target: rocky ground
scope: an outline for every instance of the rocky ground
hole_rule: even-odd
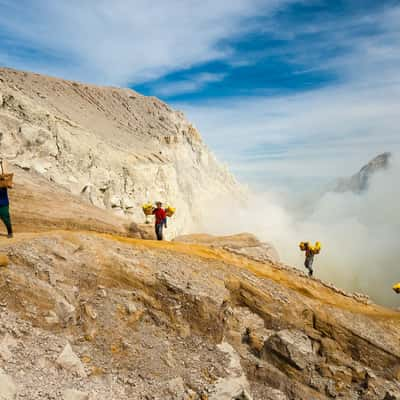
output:
[[[117,233],[80,230],[74,224],[67,230],[30,231],[17,233],[15,239],[0,238],[0,252],[8,257],[8,266],[0,268],[0,399],[160,399],[235,400],[332,399],[399,399],[400,395],[399,313],[373,304],[365,297],[345,293],[270,259],[270,249],[246,234],[225,238],[214,238],[196,235],[171,242],[159,242],[128,237]],[[254,257],[254,248],[266,251],[264,260]]]

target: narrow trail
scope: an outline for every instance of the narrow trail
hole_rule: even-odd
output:
[[[206,261],[215,261],[215,268],[225,269],[233,266],[251,273],[260,278],[271,280],[314,301],[346,311],[371,317],[378,321],[387,322],[391,321],[396,322],[400,321],[400,313],[375,304],[364,304],[353,298],[344,296],[326,285],[321,281],[304,276],[295,270],[283,269],[278,265],[271,263],[263,263],[251,260],[241,255],[233,254],[226,250],[214,248],[205,245],[174,242],[137,239],[102,232],[79,230],[51,230],[43,232],[20,233],[11,239],[0,237],[0,249],[36,239],[60,235],[69,241],[78,235],[92,236],[106,240],[117,241],[123,244],[146,250],[154,250],[199,258]]]

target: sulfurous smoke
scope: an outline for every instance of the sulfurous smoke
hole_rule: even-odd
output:
[[[392,285],[400,281],[400,162],[394,155],[389,168],[374,173],[369,180],[368,188],[361,192],[344,191],[340,192],[327,192],[307,204],[307,208],[295,209],[282,206],[288,202],[275,193],[252,194],[243,208],[225,201],[217,207],[215,203],[210,209],[210,218],[205,229],[212,233],[221,234],[246,231],[254,233],[261,239],[272,243],[277,249],[283,262],[303,269],[304,255],[297,246],[300,241],[319,241],[323,244],[321,254],[316,256],[314,266],[316,276],[346,290],[366,293],[376,302],[390,306],[400,305],[400,295],[396,295],[392,290]]]

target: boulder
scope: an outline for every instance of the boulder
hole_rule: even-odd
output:
[[[77,355],[73,351],[69,343],[68,343],[56,361],[58,365],[64,369],[73,373],[81,377],[86,377],[86,373],[83,365],[81,361]]]
[[[0,368],[0,400],[12,400],[16,399],[17,393],[17,389],[15,384],[14,383],[13,379],[2,370]]]
[[[88,400],[89,398],[89,394],[87,393],[72,389],[68,389],[63,392],[63,400]]]
[[[297,330],[292,330],[284,329],[270,336],[264,345],[263,354],[265,358],[268,358],[268,353],[273,352],[297,369],[302,370],[315,362],[315,356],[313,350],[312,343],[308,336],[302,332]]]
[[[0,343],[0,356],[4,361],[8,361],[12,358],[12,354],[10,348],[15,347],[17,343],[14,338],[13,338],[8,334],[7,333]]]
[[[64,324],[70,323],[75,323],[76,321],[76,308],[71,304],[63,298],[59,298],[56,303],[56,313],[58,317]]]
[[[229,359],[229,364],[226,370],[228,375],[224,378],[220,378],[216,383],[214,387],[211,391],[209,399],[212,400],[253,400],[249,392],[249,384],[245,374],[241,366],[239,354],[235,350],[228,342],[224,342],[217,346],[220,351],[226,354]]]
[[[185,388],[183,379],[181,377],[177,377],[167,382],[167,391],[170,396],[174,399],[179,400],[184,399],[185,392]]]

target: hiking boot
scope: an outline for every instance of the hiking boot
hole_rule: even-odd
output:
[[[13,234],[11,233],[10,232],[7,236],[8,239],[9,237],[9,239],[13,238]]]

